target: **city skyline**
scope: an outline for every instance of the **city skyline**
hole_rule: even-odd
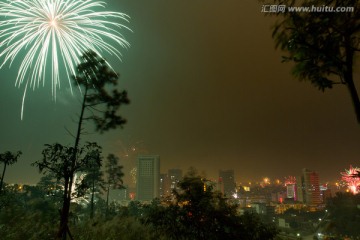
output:
[[[220,169],[234,169],[236,181],[256,180],[265,177],[272,179],[293,175],[298,176],[303,168],[313,169],[319,173],[321,183],[341,179],[340,173],[351,166],[360,166],[360,131],[345,87],[336,87],[323,93],[306,82],[300,82],[291,75],[291,64],[281,63],[281,52],[274,49],[274,43],[271,37],[271,26],[276,19],[263,16],[260,2],[231,0],[220,3],[206,1],[188,2],[176,0],[170,2],[137,0],[133,1],[120,0],[107,2],[109,8],[128,14],[131,18],[129,25],[134,33],[126,32],[125,36],[132,46],[123,52],[122,63],[112,56],[104,55],[120,75],[119,89],[127,89],[131,104],[120,109],[122,114],[128,121],[123,128],[100,135],[91,134],[84,137],[81,141],[97,141],[103,148],[104,156],[111,153],[118,155],[130,182],[130,171],[136,164],[136,155],[127,158],[123,153],[123,145],[141,144],[139,153],[159,154],[162,159],[161,173],[171,168],[180,168],[185,172],[191,166],[215,179]],[[0,142],[0,152],[21,150],[23,154],[17,163],[7,168],[5,182],[36,183],[42,175],[29,164],[40,159],[44,144],[59,143],[70,146],[74,139],[67,131],[73,132],[76,126],[73,121],[79,112],[78,99],[79,93],[75,91],[73,96],[65,84],[58,90],[56,102],[51,100],[50,83],[33,91],[28,91],[24,111],[24,120],[20,119],[23,89],[13,88],[17,73],[16,67],[5,66],[0,72],[1,80],[0,108],[2,112]],[[93,127],[88,125],[88,131],[92,133]],[[357,72],[355,78],[360,78]]]

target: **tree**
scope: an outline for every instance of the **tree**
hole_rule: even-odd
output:
[[[329,199],[329,201],[327,204],[327,208],[329,212],[329,223],[325,229],[327,233],[338,235],[359,236],[360,232],[359,225],[360,227],[360,208],[359,210],[360,202],[360,195],[354,195],[350,193],[346,193],[338,192],[335,197]]]
[[[51,196],[51,198],[57,202],[57,201],[61,200],[61,199],[63,195],[63,190],[59,180],[57,178],[54,173],[49,172],[49,173],[41,177],[39,182],[37,183],[37,187],[41,189],[47,196]]]
[[[155,232],[159,237],[163,236],[166,239],[174,239],[179,240],[184,239],[189,240],[194,239],[198,240],[205,239],[209,240],[226,239],[259,240],[274,239],[277,233],[275,227],[263,224],[257,216],[252,214],[238,215],[237,210],[237,205],[228,201],[228,199],[224,198],[220,192],[214,192],[212,183],[198,175],[194,171],[187,174],[179,184],[179,190],[174,190],[174,198],[173,202],[164,202],[163,204],[155,200],[145,211],[143,220],[145,224],[153,226]]]
[[[94,200],[95,196],[95,192],[101,190],[98,188],[104,188],[103,184],[104,182],[103,178],[103,174],[101,171],[101,159],[93,159],[93,161],[87,166],[85,170],[85,174],[86,174],[82,182],[83,183],[81,187],[85,191],[84,195],[88,188],[89,189],[90,189],[91,196],[90,203],[90,219],[93,219],[94,215],[94,207],[95,203]]]
[[[321,11],[315,13],[303,11],[301,12],[291,11],[271,13],[282,18],[276,23],[272,35],[276,42],[276,46],[288,53],[288,55],[283,57],[283,62],[294,62],[293,75],[301,80],[308,80],[319,89],[323,91],[331,88],[337,84],[345,85],[349,91],[356,115],[358,123],[360,123],[360,103],[358,94],[354,80],[355,59],[359,51],[360,37],[360,2],[356,0],[303,0],[301,6],[306,7],[318,6],[339,7],[349,6],[353,7],[353,11],[340,13]],[[293,6],[296,0],[264,0],[270,4]]]
[[[116,87],[118,79],[118,74],[111,70],[104,59],[100,58],[94,51],[88,51],[81,57],[82,61],[77,67],[78,75],[74,77],[75,84],[79,85],[82,89],[83,96],[76,137],[75,146],[79,142],[82,131],[82,125],[84,121],[92,120],[96,127],[96,131],[102,133],[111,129],[114,129],[119,126],[122,127],[127,121],[117,113],[121,105],[125,104],[129,104],[129,100],[127,96],[127,92],[125,91],[120,92],[115,88],[110,92],[108,87]],[[90,114],[86,116],[85,115],[86,110]]]
[[[62,237],[66,236],[66,232],[70,232],[67,224],[69,216],[70,202],[76,195],[72,190],[73,185],[71,180],[76,173],[84,172],[96,161],[99,165],[101,160],[100,156],[102,148],[95,143],[88,143],[83,147],[75,149],[72,147],[68,147],[57,143],[52,145],[46,144],[42,153],[43,159],[35,162],[31,165],[38,167],[39,171],[44,174],[55,174],[57,181],[63,180],[63,206],[61,214],[61,223],[66,223],[61,227],[65,227],[64,235],[61,234]],[[80,194],[76,194],[79,196],[84,191],[80,191]],[[73,163],[73,159],[77,160]],[[79,190],[83,190],[83,188],[79,188]]]
[[[106,178],[105,182],[106,198],[106,215],[108,215],[109,203],[109,197],[110,189],[120,189],[124,188],[123,183],[122,176],[123,178],[124,174],[122,171],[122,166],[118,165],[119,158],[117,157],[113,154],[109,154],[107,158],[107,161],[105,167]]]
[[[18,159],[22,153],[21,151],[13,152],[7,151],[1,154],[0,155],[0,162],[4,164],[3,171],[1,178],[0,187],[0,194],[2,193],[3,183],[4,178],[6,170],[6,167],[9,165],[11,165],[17,162]]]
[[[6,195],[1,195],[0,200],[5,197],[8,198],[7,203],[0,213],[1,239],[11,240],[20,239],[53,239],[53,237],[56,232],[56,227],[58,212],[57,206],[45,196],[43,191],[38,187],[25,185],[21,186],[16,186],[16,184],[9,189]]]
[[[70,167],[69,172],[74,174],[74,170],[77,160],[76,158],[81,137],[84,133],[83,128],[84,121],[91,121],[95,124],[96,130],[101,133],[120,126],[121,127],[126,123],[125,119],[118,115],[118,111],[121,105],[130,103],[126,91],[119,92],[116,88],[118,78],[118,74],[109,68],[105,60],[101,58],[93,51],[86,51],[81,57],[81,62],[77,67],[78,74],[73,77],[75,83],[81,89],[82,95],[80,114],[77,123],[77,127],[76,134],[74,134],[75,140],[70,159]],[[72,190],[71,187],[73,185],[74,175],[70,174],[67,178],[64,184],[66,197],[64,195],[64,201],[62,210],[58,238],[66,239],[66,236]]]

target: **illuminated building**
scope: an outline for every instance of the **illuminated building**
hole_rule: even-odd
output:
[[[170,187],[171,189],[175,189],[176,188],[178,183],[182,180],[182,170],[180,169],[169,169],[168,172],[168,177],[170,180]]]
[[[332,193],[330,187],[329,189],[327,184],[322,184],[321,186],[320,184],[320,189],[322,202],[326,203],[328,200],[328,199],[332,198]]]
[[[220,170],[219,173],[219,190],[225,195],[223,196],[229,197],[233,196],[236,191],[236,185],[234,179],[234,170]]]
[[[146,155],[137,157],[137,174],[136,199],[143,201],[150,201],[155,198],[159,197],[160,184],[160,157],[157,155]]]
[[[302,171],[301,182],[302,197],[303,202],[309,205],[317,205],[322,203],[321,195],[320,193],[320,189],[319,176],[317,172],[304,168]]]
[[[288,184],[287,186],[286,184],[287,198],[294,198],[292,199],[297,200],[296,195],[296,185],[294,184]]]
[[[294,199],[295,201],[297,200],[297,196],[296,179],[294,176],[290,176],[286,178],[285,179],[285,183],[287,195],[287,196],[285,197]]]
[[[169,189],[168,182],[169,182],[167,174],[160,174],[159,191],[160,191],[159,193],[160,197],[163,197],[169,194],[168,189]]]
[[[178,189],[178,184],[182,179],[182,170],[180,169],[169,169],[167,174],[160,174],[160,197],[165,197],[171,195],[172,195],[174,189]]]
[[[260,214],[265,215],[266,213],[266,208],[267,210],[266,206],[268,206],[264,203],[251,203],[251,206],[257,214]]]

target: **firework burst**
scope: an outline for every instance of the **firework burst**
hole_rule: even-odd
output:
[[[359,193],[360,185],[360,178],[359,176],[360,168],[355,167],[354,169],[351,165],[348,171],[345,168],[345,172],[341,172],[340,174],[342,175],[342,180],[347,186],[350,192],[351,192],[354,194],[355,194]]]
[[[146,144],[142,140],[136,139],[129,135],[125,135],[118,139],[114,142],[114,147],[118,151],[115,153],[119,156],[123,166],[124,166],[124,172],[126,172],[125,177],[127,181],[133,185],[137,184],[136,183],[136,172],[137,170],[136,165],[137,159],[139,155],[148,154],[148,152]]]
[[[289,185],[293,185],[296,184],[296,177],[294,176],[287,176],[289,177],[285,177],[285,186]]]
[[[129,18],[126,14],[108,11],[102,11],[106,4],[103,2],[95,0],[10,0],[6,1],[0,0],[0,56],[3,60],[1,68],[8,63],[10,67],[14,61],[19,58],[19,53],[25,51],[25,56],[22,58],[15,84],[18,88],[21,84],[25,83],[24,97],[28,86],[32,88],[38,87],[40,83],[45,84],[45,79],[47,75],[46,69],[47,65],[51,65],[50,77],[52,84],[52,94],[56,99],[56,89],[60,87],[59,66],[63,66],[66,75],[70,85],[71,75],[75,75],[76,65],[80,62],[79,58],[85,51],[90,50],[94,51],[101,57],[104,52],[115,56],[120,59],[121,54],[117,47],[128,48],[129,44],[120,32],[121,29],[131,29],[115,21],[119,20],[127,22]]]

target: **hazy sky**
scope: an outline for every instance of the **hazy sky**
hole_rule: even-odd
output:
[[[263,177],[280,178],[290,175],[299,175],[303,167],[319,171],[321,182],[341,177],[338,173],[351,165],[360,167],[360,127],[356,122],[349,95],[345,87],[337,86],[332,90],[322,93],[308,83],[296,80],[290,75],[291,64],[281,64],[281,51],[275,50],[270,29],[274,20],[261,14],[261,4],[254,0],[150,0],[109,0],[109,9],[124,12],[131,16],[130,26],[134,33],[125,30],[124,34],[132,46],[123,52],[123,62],[104,55],[121,75],[120,87],[128,90],[131,104],[122,108],[122,115],[129,120],[124,128],[102,134],[90,134],[84,140],[97,141],[104,149],[104,155],[111,152],[120,155],[127,171],[135,165],[134,160],[137,153],[160,154],[162,173],[171,168],[188,168],[192,165],[212,178],[217,176],[219,169],[234,169],[237,181],[257,180]],[[44,143],[59,143],[73,145],[73,138],[66,132],[65,127],[72,131],[76,128],[74,121],[79,111],[78,92],[71,96],[67,82],[63,80],[56,102],[52,100],[50,81],[43,87],[28,92],[25,105],[24,120],[19,120],[24,85],[19,89],[14,87],[17,67],[0,69],[0,102],[1,116],[0,152],[8,150],[20,150],[24,153],[17,164],[9,167],[5,182],[34,183],[41,177],[31,163],[40,158]],[[137,150],[126,157],[126,150],[134,145]]]

